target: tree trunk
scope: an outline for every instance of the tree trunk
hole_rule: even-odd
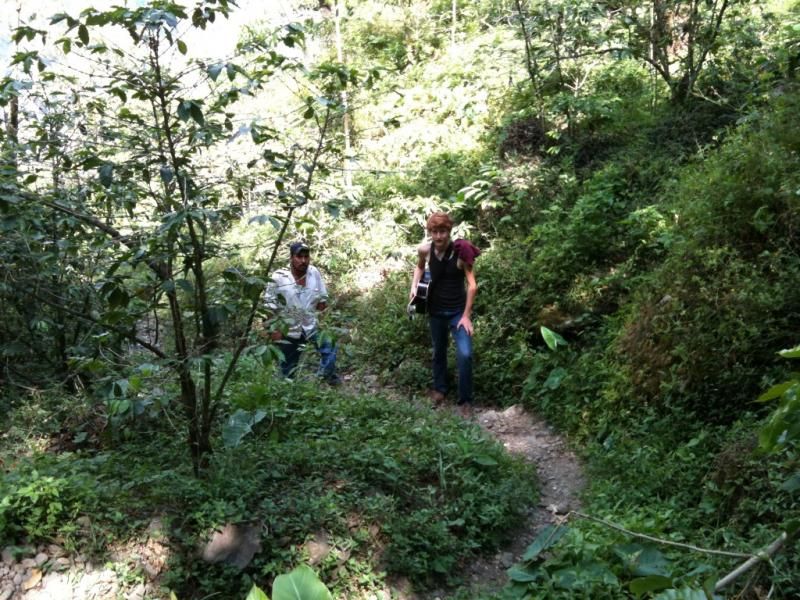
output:
[[[346,83],[341,93],[341,98],[343,113],[344,156],[343,169],[343,175],[345,187],[349,190],[352,186],[352,156],[350,126],[350,118],[348,102],[348,86]],[[335,29],[335,39],[338,63],[345,65],[345,60],[341,30],[341,23],[342,15],[346,12],[345,0],[338,0],[335,7],[334,21]]]

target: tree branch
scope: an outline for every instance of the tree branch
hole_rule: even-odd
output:
[[[723,556],[730,558],[743,558],[747,559],[756,558],[751,554],[708,549],[692,545],[663,539],[629,530],[621,526],[605,520],[576,511],[570,511],[566,516],[567,520],[572,515],[589,521],[594,522],[623,533],[629,536],[650,541],[656,543],[680,548],[711,555]]]
[[[771,557],[779,551],[788,538],[788,534],[784,530],[777,539],[772,542],[768,547],[761,551],[756,555],[751,557],[727,575],[719,580],[715,586],[715,591],[719,591],[726,587],[740,576],[759,564],[763,561],[769,561]]]

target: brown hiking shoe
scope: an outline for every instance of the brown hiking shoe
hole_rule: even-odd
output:
[[[443,403],[445,399],[445,394],[437,390],[432,389],[427,392],[429,397],[433,402],[433,403],[437,405]]]
[[[468,420],[472,420],[474,416],[474,412],[472,404],[468,403],[464,403],[456,405],[456,413],[463,418]]]

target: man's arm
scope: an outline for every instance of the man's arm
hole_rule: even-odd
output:
[[[417,247],[417,262],[413,273],[411,286],[409,296],[409,301],[412,301],[416,295],[417,287],[424,274],[430,248],[429,243],[424,243]]]
[[[465,308],[462,316],[457,325],[456,329],[463,326],[469,335],[472,336],[474,331],[471,319],[471,314],[475,297],[477,293],[477,284],[476,279],[472,265],[464,263],[463,267],[467,283],[467,287]]]
[[[280,289],[280,281],[276,272],[272,277],[267,285],[263,295],[264,303],[267,313],[267,318],[265,323],[269,327],[274,327],[276,319],[280,314],[282,306],[279,299]],[[279,328],[268,330],[268,334],[271,340],[277,341],[283,338],[282,332]]]
[[[319,294],[319,298],[316,303],[315,308],[321,312],[327,308],[328,304],[328,291],[320,271],[313,266],[309,266],[309,271],[318,280],[317,289],[317,293]]]

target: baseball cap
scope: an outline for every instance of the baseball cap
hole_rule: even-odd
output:
[[[308,246],[303,242],[298,241],[290,244],[290,255],[294,256],[302,252],[309,252],[310,250]]]

